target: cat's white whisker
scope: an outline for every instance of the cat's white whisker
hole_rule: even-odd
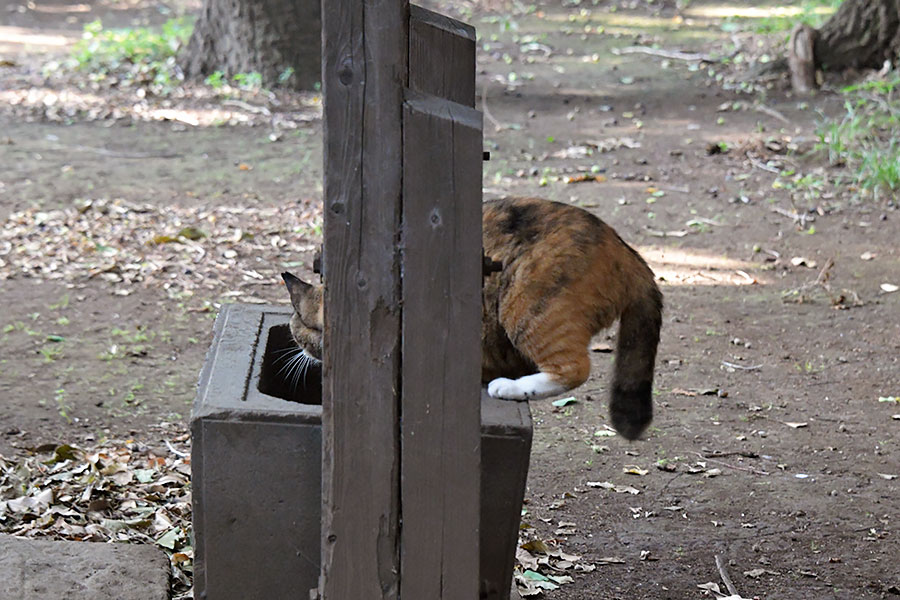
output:
[[[302,359],[301,358],[304,353],[300,348],[289,348],[284,350],[292,351],[293,353],[286,356],[284,354],[276,360],[280,361],[284,360],[285,364],[278,371],[277,375],[281,376],[283,373],[285,377],[288,377],[297,361]]]
[[[288,348],[284,348],[277,350],[273,351],[272,353],[278,356],[282,356],[289,353],[296,352],[301,349],[294,347],[286,347]]]
[[[311,365],[313,365],[316,359],[307,354],[304,350],[299,355],[299,359],[296,364],[291,381],[294,392],[300,382],[301,374],[302,376],[302,381],[304,388],[306,385],[307,374]]]

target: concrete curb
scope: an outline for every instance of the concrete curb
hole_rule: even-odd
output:
[[[169,567],[167,557],[155,546],[117,543],[101,543],[24,539],[0,534],[0,600],[161,600],[169,600]]]

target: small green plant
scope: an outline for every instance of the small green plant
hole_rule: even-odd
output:
[[[114,337],[121,337],[125,342],[135,344],[148,341],[155,337],[155,334],[151,331],[147,331],[146,326],[140,325],[135,328],[134,332],[116,327],[114,327],[109,333]]]
[[[825,369],[825,365],[816,365],[811,361],[806,360],[804,364],[796,363],[795,366],[796,370],[801,373],[810,374],[815,374],[820,372]]]
[[[136,399],[136,394],[134,389],[130,389],[132,390],[127,391],[123,398],[123,405],[132,405],[137,404]]]
[[[785,189],[791,191],[793,198],[801,198],[808,201],[819,199],[823,194],[828,183],[827,179],[821,175],[813,173],[802,174],[792,169],[786,169],[781,172],[772,185],[773,189]]]
[[[219,90],[224,87],[227,83],[227,78],[224,72],[219,69],[211,74],[205,79],[205,83],[210,86],[215,90]]]
[[[63,348],[57,344],[53,344],[51,345],[46,345],[40,348],[39,352],[44,358],[44,363],[50,363],[63,356]]]
[[[889,78],[870,81],[846,87],[842,91],[846,96],[844,105],[845,113],[840,119],[822,121],[817,130],[817,150],[826,152],[829,160],[833,165],[846,167],[852,184],[861,196],[878,199],[884,196],[894,196],[900,189],[900,101],[897,93],[900,88],[900,75],[895,73]]]
[[[296,70],[292,67],[287,67],[280,73],[277,79],[279,85],[285,85],[291,80]]]
[[[49,310],[58,310],[67,308],[69,304],[70,299],[68,294],[64,294],[61,298],[59,302],[48,306]]]
[[[72,422],[69,414],[70,408],[66,400],[67,394],[64,388],[60,388],[55,391],[54,398],[56,403],[58,414],[68,422]]]
[[[258,72],[253,72],[235,74],[232,79],[239,88],[252,91],[262,89],[262,75]]]
[[[146,86],[156,93],[165,93],[171,91],[180,76],[175,61],[177,53],[189,39],[193,28],[192,21],[184,17],[169,20],[159,28],[142,27],[119,29],[105,29],[99,19],[85,25],[82,38],[73,48],[71,56],[71,65],[79,70],[88,72],[93,81],[117,80],[129,85],[133,84]]]

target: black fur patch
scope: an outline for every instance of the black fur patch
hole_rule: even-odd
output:
[[[535,240],[538,234],[540,216],[536,206],[527,204],[525,205],[508,205],[504,207],[506,214],[505,218],[500,224],[501,232],[512,236],[521,242],[531,243]]]
[[[583,211],[578,211],[577,216],[580,220],[579,227],[572,227],[571,240],[581,252],[587,253],[590,249],[603,243],[608,231],[610,230],[606,224],[594,215]]]

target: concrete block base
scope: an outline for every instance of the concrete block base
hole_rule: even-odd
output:
[[[318,585],[321,501],[321,373],[312,371],[294,385],[284,377],[287,351],[293,345],[287,325],[291,309],[267,306],[227,305],[217,317],[213,341],[207,356],[192,413],[193,512],[195,544],[194,598],[216,600],[303,598]],[[505,402],[482,396],[481,599],[508,600],[531,444],[532,425],[527,403]]]

